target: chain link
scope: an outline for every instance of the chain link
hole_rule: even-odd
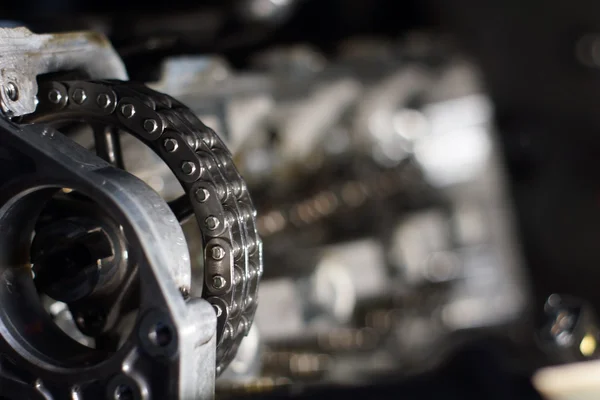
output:
[[[233,164],[232,156],[218,135],[199,120],[190,109],[169,96],[152,90],[143,85],[117,81],[55,81],[41,84],[38,92],[39,103],[35,114],[25,117],[24,122],[45,123],[76,121],[101,122],[127,131],[153,149],[171,169],[185,190],[200,228],[204,245],[204,284],[202,296],[213,305],[217,316],[217,374],[221,373],[234,357],[242,339],[249,331],[257,306],[258,284],[263,272],[262,243],[256,230],[256,212],[244,181]],[[189,288],[180,288],[185,293]]]

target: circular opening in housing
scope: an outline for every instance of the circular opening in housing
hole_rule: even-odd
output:
[[[117,144],[112,150],[121,152],[124,169],[143,181],[160,195],[165,201],[170,202],[187,195],[176,176],[166,163],[148,145],[131,134],[124,130],[117,130],[118,137]],[[201,297],[204,278],[204,245],[202,239],[201,231],[195,218],[189,218],[181,223],[188,247],[192,271],[192,284],[190,290],[191,297]],[[96,141],[105,128],[107,133],[110,137],[112,127],[108,126],[101,128],[97,121],[91,123],[67,120],[69,121],[56,121],[53,125],[79,144],[93,152],[99,153],[96,148]]]
[[[129,386],[124,384],[120,384],[122,385],[117,386],[114,392],[114,399],[117,400],[134,400],[135,397],[133,389]]]
[[[0,224],[7,228],[0,237],[0,274],[4,283],[0,288],[0,328],[6,332],[3,336],[20,354],[30,354],[39,362],[66,368],[88,367],[106,360],[123,345],[131,334],[136,320],[139,301],[135,263],[130,257],[123,229],[111,216],[102,205],[72,188],[50,187],[46,186],[22,191],[0,206]]]
[[[158,347],[166,347],[171,343],[172,339],[172,333],[170,327],[160,322],[151,327],[148,337],[152,344]]]

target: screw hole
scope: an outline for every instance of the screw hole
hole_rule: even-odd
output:
[[[120,384],[122,385],[117,386],[114,393],[114,399],[117,400],[134,400],[134,393],[133,389],[129,386],[124,384]]]
[[[9,83],[5,86],[5,92],[7,96],[11,101],[15,101],[18,99],[19,95],[18,89],[15,83],[11,82],[7,82]]]
[[[212,285],[214,288],[219,290],[224,288],[226,286],[227,282],[223,277],[219,275],[215,275],[214,277],[213,275]]]
[[[152,326],[148,335],[150,342],[154,345],[158,347],[166,347],[171,343],[172,339],[172,333],[170,327],[160,322]]]

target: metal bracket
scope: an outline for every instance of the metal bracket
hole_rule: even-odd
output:
[[[3,363],[0,372],[0,392],[9,398],[23,398],[58,399],[71,392],[71,398],[98,399],[115,398],[120,390],[134,399],[213,399],[216,357],[216,317],[212,306],[204,299],[184,300],[178,288],[189,287],[191,276],[188,251],[181,227],[163,199],[139,179],[110,165],[51,128],[37,125],[17,127],[0,117],[0,170],[11,169],[9,174],[0,174],[0,226],[6,227],[0,237],[0,303],[0,357]],[[29,270],[22,267],[26,262],[27,235],[19,228],[28,226],[28,221],[44,203],[43,199],[60,187],[72,188],[104,205],[122,226],[139,266],[140,300],[135,332],[117,352],[98,359],[99,354],[93,349],[83,347],[54,328],[35,297]],[[35,382],[25,382],[10,374],[9,364],[35,378]],[[153,340],[161,329],[167,332],[168,343]],[[164,376],[164,380],[154,378],[159,375]]]
[[[17,28],[0,28],[0,86],[0,107],[5,114],[11,116],[19,116],[29,114],[35,111],[37,103],[37,76],[47,73],[65,71],[80,71],[85,73],[89,79],[114,79],[127,80],[128,76],[124,64],[117,53],[104,35],[93,32],[80,32],[45,34],[34,34],[25,27]]]

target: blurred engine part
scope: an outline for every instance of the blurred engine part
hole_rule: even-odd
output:
[[[4,48],[9,52],[3,80],[3,134],[0,140],[2,201],[0,209],[2,273],[2,313],[0,317],[1,396],[8,399],[27,398],[213,398],[214,380],[233,360],[243,337],[249,333],[256,307],[258,282],[262,273],[262,245],[255,228],[255,211],[247,189],[221,139],[182,104],[168,96],[138,84],[117,80],[126,77],[122,63],[104,38],[86,34],[34,35],[22,28],[0,30]],[[153,150],[183,189],[183,195],[168,204],[146,184],[123,169],[132,161],[123,156],[120,140],[125,131],[138,140],[133,145]],[[199,229],[203,270],[191,270],[187,241],[176,217],[194,216]],[[68,137],[79,138],[86,128],[90,133],[88,150]]]
[[[527,316],[528,287],[522,269],[499,150],[493,136],[491,104],[480,86],[476,68],[459,55],[446,50],[443,62],[429,62],[431,49],[415,57],[409,47],[396,42],[347,42],[338,58],[331,60],[305,46],[273,49],[257,56],[253,70],[235,71],[217,57],[172,58],[164,62],[162,78],[153,87],[184,96],[194,111],[224,128],[258,207],[257,229],[265,241],[265,263],[275,267],[266,269],[256,320],[261,346],[252,346],[255,355],[240,361],[240,371],[254,370],[254,376],[228,371],[219,381],[220,394],[267,389],[299,382],[367,383],[374,377],[393,373],[410,374],[436,367],[454,348],[470,338],[489,335],[520,342],[521,323]]]
[[[352,260],[362,266],[364,273],[378,275],[377,271],[388,271],[385,278],[379,280],[379,296],[393,298],[384,326],[395,326],[388,330],[396,339],[394,360],[405,368],[415,368],[444,359],[441,351],[458,332],[472,334],[474,329],[500,330],[509,325],[515,325],[524,315],[527,294],[519,257],[514,247],[514,230],[511,225],[510,209],[507,203],[498,151],[492,137],[489,102],[474,90],[475,83],[468,82],[474,74],[467,65],[450,65],[445,67],[430,86],[423,84],[414,91],[421,92],[420,105],[414,106],[398,96],[389,102],[400,104],[400,111],[393,115],[385,108],[378,108],[357,121],[373,121],[373,130],[365,129],[365,123],[351,126],[360,143],[364,143],[364,134],[373,145],[356,147],[368,151],[374,161],[389,171],[405,173],[412,164],[421,171],[408,180],[400,180],[400,189],[386,206],[384,195],[394,181],[381,184],[378,173],[368,174],[364,163],[354,168],[361,181],[348,180],[338,192],[330,189],[330,201],[347,209],[340,215],[339,230],[328,220],[326,234],[318,229],[318,199],[327,197],[319,193],[277,212],[289,218],[287,222],[295,249],[294,257],[299,259],[298,243],[306,243],[300,263],[311,265],[306,253],[321,240],[341,240],[353,227],[356,236],[374,236],[381,244],[383,254],[361,262],[357,256]],[[262,231],[268,247],[266,258],[272,250],[271,241],[282,241],[281,234],[272,238],[271,231]],[[343,190],[354,184],[357,189],[355,197],[344,196]],[[418,78],[405,72],[393,75],[418,83]],[[357,290],[365,280],[353,270]],[[408,126],[416,136],[408,141],[403,134]],[[373,95],[383,105],[387,106],[384,90],[380,97]],[[348,380],[365,379],[365,370]],[[384,78],[382,88],[391,87],[390,78]],[[402,159],[413,158],[411,163],[397,163]],[[302,216],[306,216],[300,225],[293,220]],[[345,281],[343,274],[338,274],[338,284]],[[374,100],[364,95],[370,107]],[[357,334],[365,326],[355,325]],[[361,360],[356,365],[362,367],[367,364]],[[349,361],[340,362],[346,370]],[[383,156],[381,149],[385,149],[389,156]],[[266,306],[259,314],[267,313]],[[271,211],[266,216],[278,215]]]
[[[544,309],[547,319],[546,324],[541,328],[538,339],[545,350],[555,358],[554,362],[565,363],[581,361],[592,359],[597,359],[599,355],[597,347],[597,343],[600,338],[600,332],[594,311],[590,304],[572,296],[553,294],[547,300]]]
[[[597,378],[600,361],[593,361],[591,362],[580,362],[557,366],[547,367],[536,372],[533,378],[533,382],[537,390],[548,400],[583,400],[595,398],[600,391]]]

